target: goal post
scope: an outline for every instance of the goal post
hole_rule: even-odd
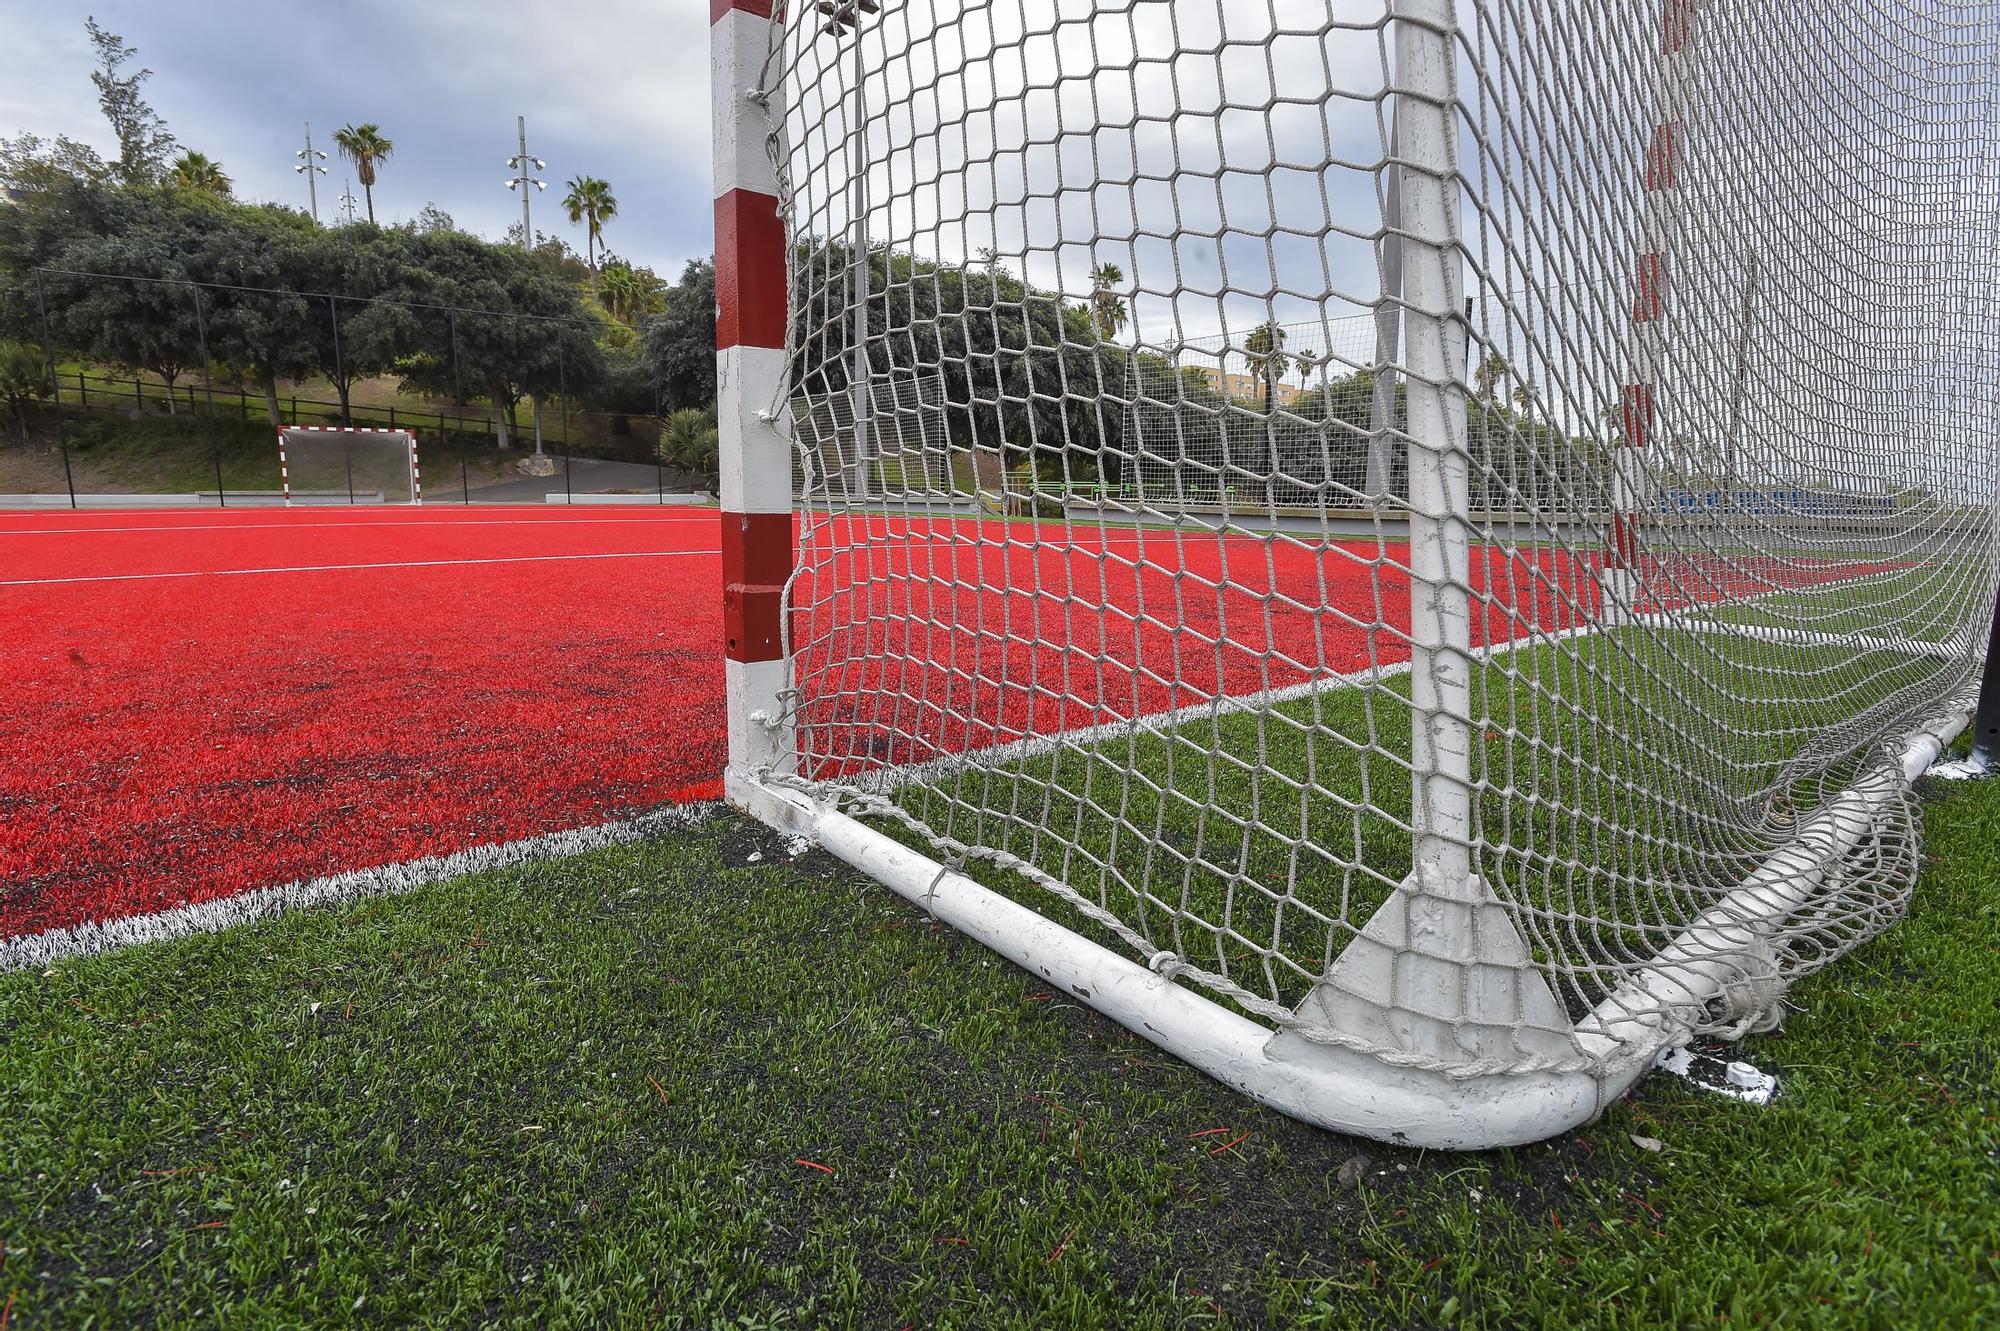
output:
[[[1944,0],[1887,19],[1721,0],[1580,1],[1362,0],[1349,4],[1160,0],[1158,20],[1070,0],[1012,0],[963,23],[923,5],[718,0],[712,33],[729,800],[829,850],[927,911],[1220,1080],[1307,1122],[1406,1144],[1471,1149],[1535,1141],[1588,1121],[1679,1045],[1774,1028],[1790,986],[1892,925],[1907,904],[1920,854],[1914,784],[1966,728],[2000,565],[2000,458],[1995,451],[1996,34]],[[1929,199],[1885,233],[1875,204]],[[1836,94],[1812,70],[1832,61],[1857,75]],[[977,464],[971,486],[939,478],[957,457]]]
[[[405,428],[314,426],[287,425],[276,430],[283,504],[320,504],[395,503],[422,504],[422,489],[417,435]]]

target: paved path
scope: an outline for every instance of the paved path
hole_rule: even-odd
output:
[[[548,494],[625,492],[654,493],[662,489],[670,493],[694,488],[676,468],[660,468],[654,464],[581,458],[569,459],[567,479],[563,457],[555,456],[556,472],[548,477],[520,475],[472,489],[474,502],[544,503]],[[441,479],[440,498],[449,501],[456,479],[447,467]]]

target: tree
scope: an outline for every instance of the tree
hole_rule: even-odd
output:
[[[670,407],[703,406],[716,400],[715,351],[715,284],[713,264],[706,260],[689,261],[677,283],[664,292],[661,313],[644,321],[641,333],[641,357],[649,369],[658,400]]]
[[[545,273],[532,255],[455,231],[421,232],[400,228],[380,233],[372,248],[381,272],[371,290],[385,299],[371,309],[396,312],[388,359],[407,391],[451,397],[461,404],[481,392],[495,404],[495,440],[502,449],[510,444],[509,420],[522,398],[567,392],[572,398],[594,391],[605,378],[605,356],[592,335],[604,320],[584,304],[574,283]],[[387,305],[388,300],[414,302],[413,306]]]
[[[1480,362],[1474,373],[1474,384],[1478,396],[1490,402],[1494,400],[1498,384],[1508,375],[1508,367],[1504,358],[1497,352],[1489,352]]]
[[[1103,339],[1112,341],[1128,322],[1127,303],[1114,290],[1125,279],[1122,270],[1117,264],[1104,263],[1091,272],[1092,286],[1090,304],[1095,325]]]
[[[311,334],[316,320],[325,320],[324,302],[313,301],[292,288],[305,284],[311,248],[325,242],[325,233],[304,214],[270,204],[229,210],[185,261],[191,273],[218,284],[206,291],[206,319],[209,344],[217,359],[248,373],[263,391],[269,423],[275,427],[286,423],[279,407],[276,382],[279,377],[302,378],[317,369],[316,348]]]
[[[145,67],[126,75],[119,71],[138,54],[122,37],[97,25],[93,17],[86,17],[86,28],[97,55],[98,68],[90,75],[99,95],[99,103],[118,141],[121,153],[113,170],[122,183],[130,185],[155,184],[161,179],[176,142],[163,120],[143,98],[141,89],[153,72]]]
[[[368,218],[371,224],[376,221],[372,201],[372,187],[378,177],[378,166],[392,155],[394,146],[392,141],[382,136],[378,124],[367,122],[357,126],[350,124],[335,132],[333,137],[339,152],[353,164],[364,189]]]
[[[112,170],[92,148],[60,134],[52,142],[34,134],[25,132],[10,138],[0,137],[0,187],[24,193],[46,190],[57,185],[84,182],[99,182],[108,178]]]
[[[563,205],[572,224],[586,224],[587,261],[594,276],[597,271],[595,256],[602,239],[602,224],[616,216],[618,204],[608,182],[600,178],[580,176],[570,179]]]
[[[1283,351],[1288,331],[1274,321],[1268,321],[1249,334],[1245,344],[1245,355],[1253,381],[1261,384],[1261,393],[1265,414],[1272,415],[1275,405],[1275,386],[1291,368],[1291,358]]]
[[[633,322],[639,314],[657,311],[666,288],[650,268],[636,268],[622,261],[606,262],[602,270],[599,298],[613,317],[625,322]]]
[[[15,423],[17,440],[21,445],[26,446],[28,409],[35,403],[49,394],[50,386],[44,354],[26,343],[0,340],[0,403],[6,406]]]
[[[185,152],[175,161],[167,179],[170,184],[178,188],[211,195],[218,198],[228,198],[231,194],[231,181],[222,169],[220,163],[197,151],[190,150]]]
[[[687,407],[674,411],[665,420],[656,453],[661,461],[694,477],[711,493],[716,493],[719,486],[719,432],[715,409]]]

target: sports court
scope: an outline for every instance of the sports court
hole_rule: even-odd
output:
[[[0,671],[16,683],[0,706],[0,731],[19,758],[0,772],[0,938],[162,911],[251,890],[588,826],[718,794],[725,750],[717,516],[713,510],[381,507],[0,514]],[[870,759],[916,757],[1141,716],[1408,663],[1407,547],[1391,541],[1320,541],[1182,529],[944,517],[822,521],[813,535],[820,576],[799,586],[795,623],[805,638],[831,595],[869,608],[845,632],[883,639],[870,670],[820,682],[821,708],[842,709],[855,736],[919,734],[925,753],[870,751]],[[1566,630],[1590,600],[1591,566],[1557,551],[1494,552],[1472,563],[1482,644]],[[1836,580],[1860,569],[1832,563],[1786,570],[1787,586]],[[1708,600],[1752,590],[1709,577],[1688,594]],[[891,699],[913,700],[920,715],[889,716]]]
[[[716,792],[723,741],[711,707],[720,687],[714,513],[607,508],[582,514],[529,507],[471,511],[377,507],[365,509],[17,513],[0,516],[0,671],[16,683],[0,706],[0,730],[17,759],[0,774],[1,937],[170,908],[248,889],[593,823]]]

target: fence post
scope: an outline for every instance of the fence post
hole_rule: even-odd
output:
[[[334,355],[336,385],[346,383],[339,333],[336,298],[331,293],[327,296],[332,334],[332,348]],[[347,401],[348,395],[343,392],[337,392],[340,402],[342,426],[352,427],[351,413]]]
[[[79,385],[79,401],[82,408],[88,410],[87,382],[84,371],[80,369],[78,373]],[[52,372],[51,378],[53,383],[56,379]]]
[[[63,461],[66,485],[73,511],[79,507],[66,439],[66,427],[47,312],[47,307],[43,274],[38,270],[36,274],[37,297],[46,365],[50,383],[52,401],[55,407],[59,448]]]
[[[133,382],[136,409],[142,414],[144,409],[144,398],[140,378],[135,374]]]
[[[217,429],[212,387],[212,365],[206,332],[205,317],[199,284],[190,283],[195,309],[202,362],[202,378],[204,393],[207,400],[209,430],[217,483],[219,509],[226,507],[226,494],[224,486],[219,435]],[[190,415],[195,411],[194,389],[189,385]]]
[[[565,505],[573,505],[574,499],[571,472],[571,449],[568,444],[567,427],[566,371],[565,342],[567,328],[565,324],[558,329],[558,366],[559,376],[558,397],[563,446],[565,489]]]
[[[654,442],[652,450],[656,469],[656,496],[660,504],[664,505],[664,461],[661,455],[661,446],[663,438],[661,410],[662,404],[662,389],[656,377],[654,383],[654,404],[652,413]]]

